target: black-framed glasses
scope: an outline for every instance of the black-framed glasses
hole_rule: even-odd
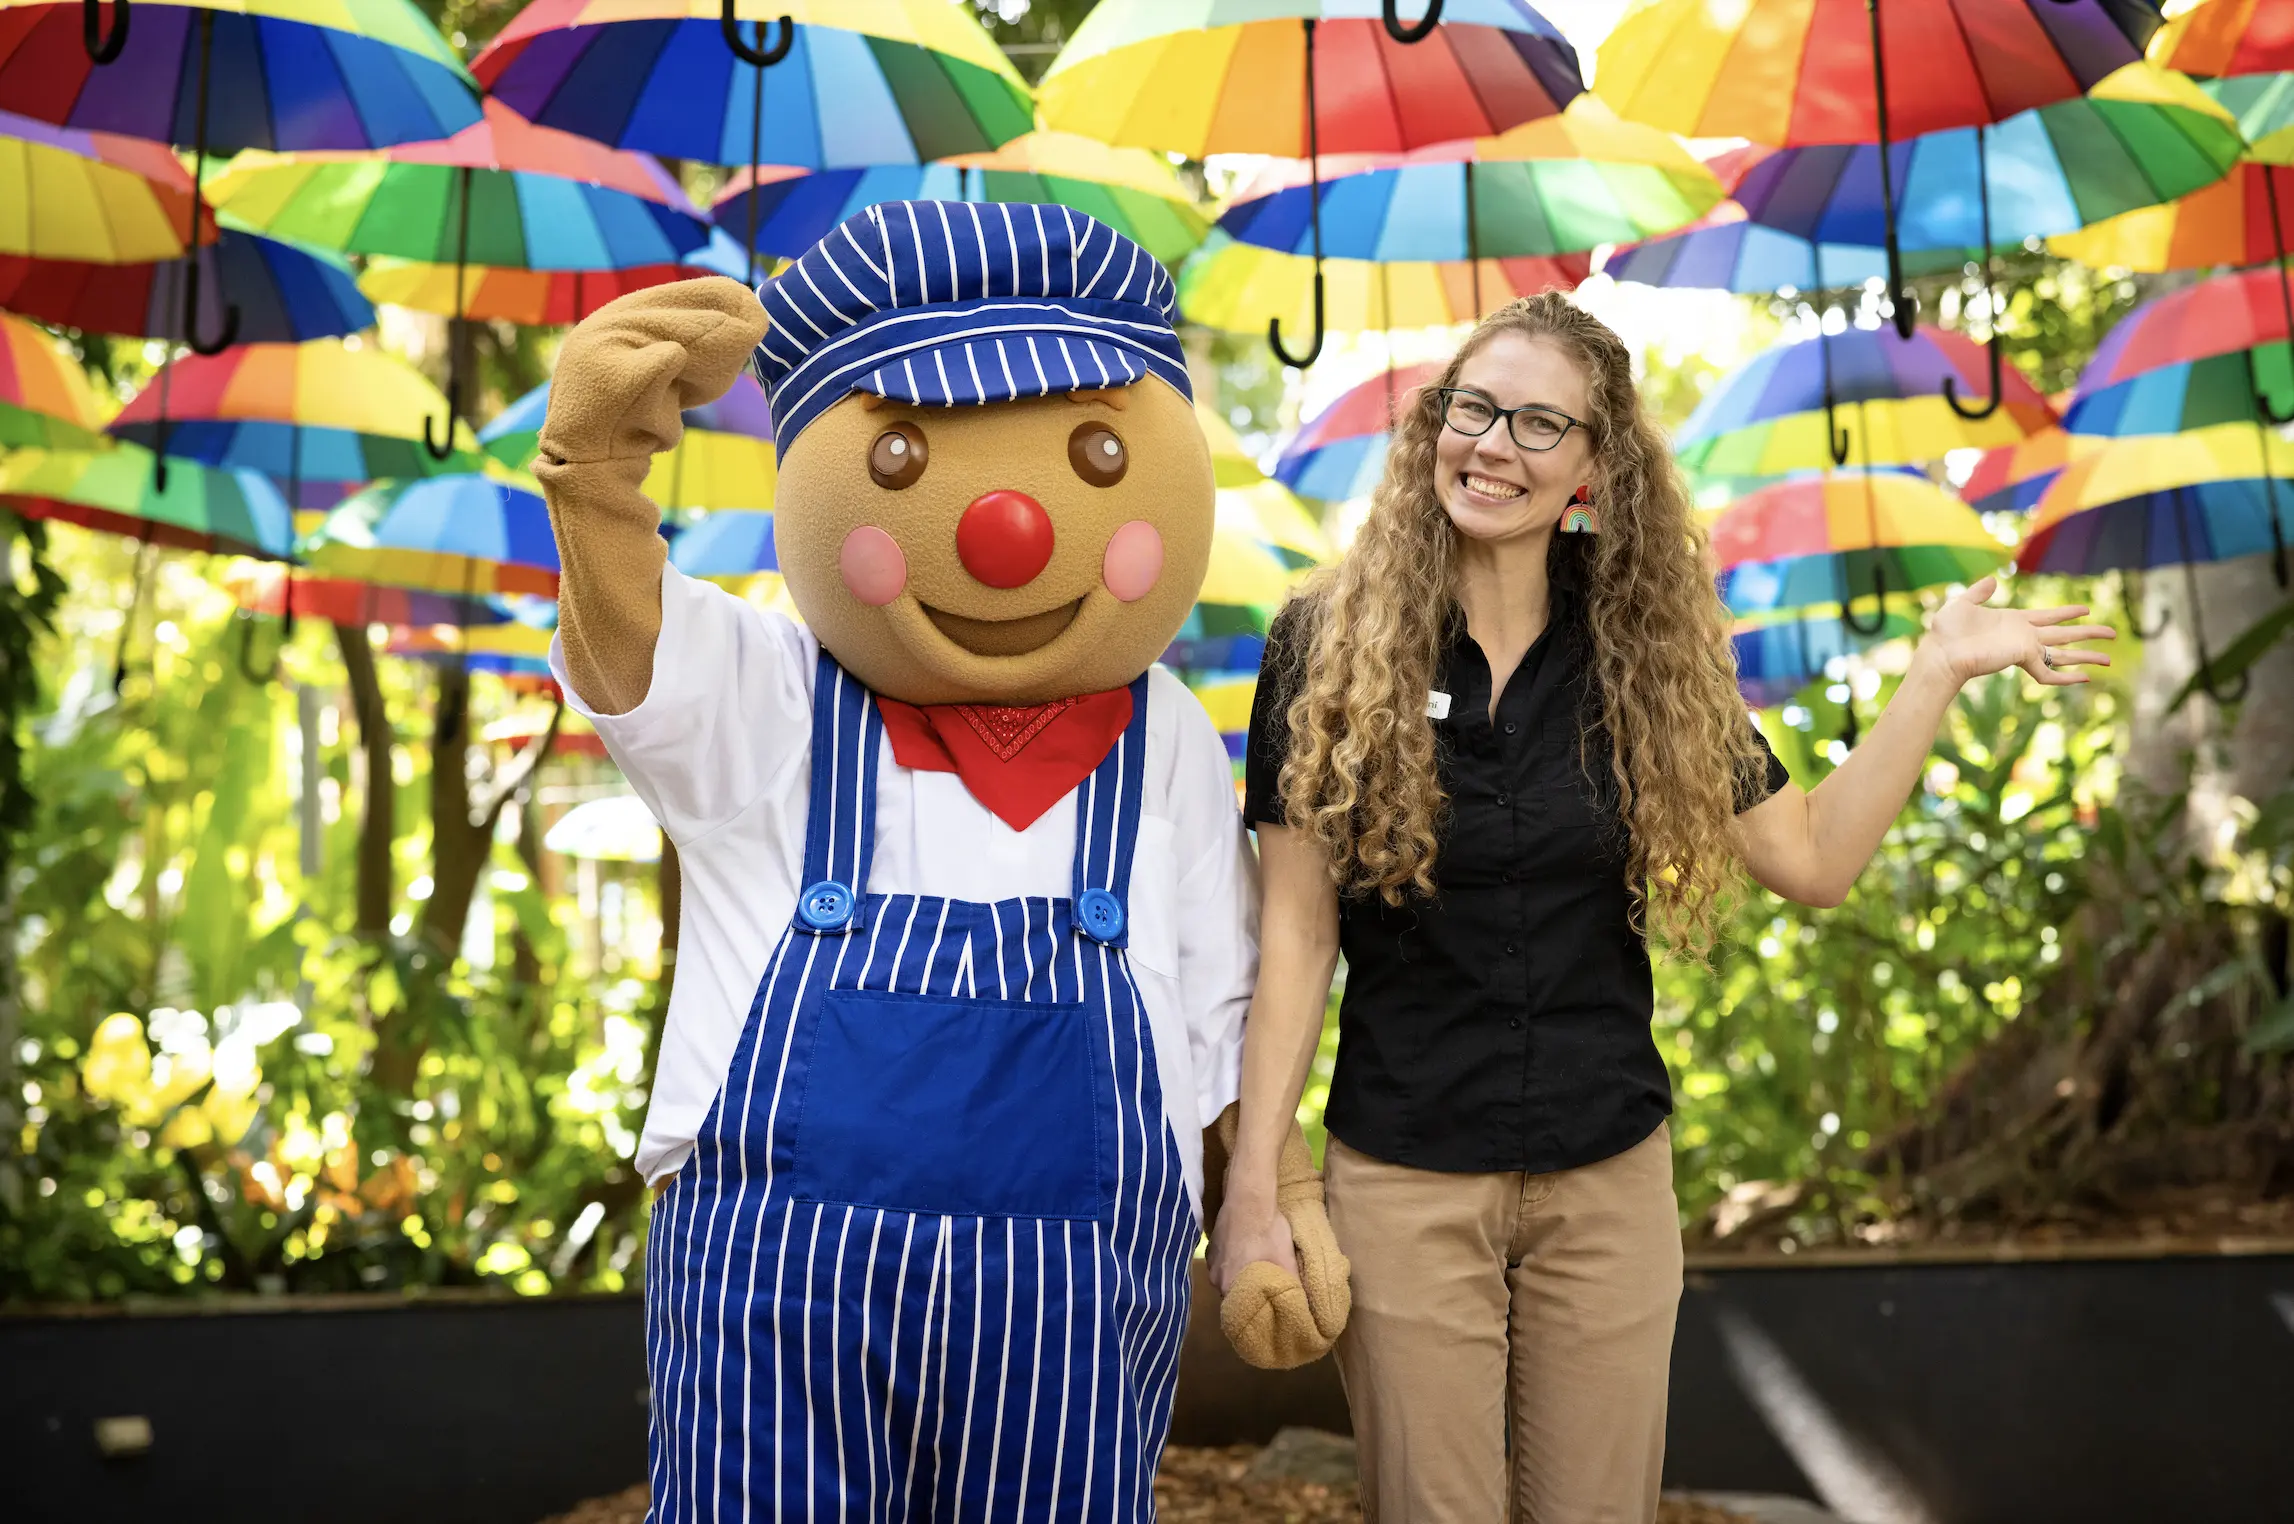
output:
[[[1505,409],[1478,392],[1457,388],[1443,388],[1438,393],[1446,426],[1472,438],[1484,435],[1502,418],[1507,422],[1509,435],[1519,448],[1536,453],[1556,448],[1572,428],[1585,427],[1584,422],[1556,409],[1534,404]]]

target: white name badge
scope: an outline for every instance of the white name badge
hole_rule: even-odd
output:
[[[1448,693],[1430,690],[1427,702],[1426,714],[1429,719],[1438,720],[1446,719],[1451,709],[1451,697]]]

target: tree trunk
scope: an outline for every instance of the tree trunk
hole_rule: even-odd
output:
[[[420,928],[423,938],[450,960],[459,948],[478,877],[488,854],[492,816],[481,825],[472,819],[468,737],[470,685],[467,670],[457,662],[439,664],[430,765],[431,870],[432,890],[422,912]]]
[[[395,835],[395,791],[393,738],[372,650],[364,625],[334,625],[345,668],[363,760],[362,811],[356,863],[355,925],[360,935],[380,939],[389,935],[393,889],[392,851]]]

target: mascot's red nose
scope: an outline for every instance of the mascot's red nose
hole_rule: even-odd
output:
[[[998,489],[981,495],[968,506],[957,526],[957,550],[961,563],[976,580],[992,588],[1007,589],[1023,586],[1042,572],[1053,554],[1054,532],[1048,514],[1032,497],[1018,491]]]

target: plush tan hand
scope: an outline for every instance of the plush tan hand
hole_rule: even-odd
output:
[[[1267,1258],[1254,1258],[1231,1270],[1224,1283],[1220,1310],[1222,1330],[1246,1363],[1266,1369],[1285,1369],[1307,1364],[1328,1352],[1344,1328],[1351,1309],[1348,1261],[1338,1247],[1325,1210],[1322,1182],[1305,1139],[1294,1121],[1283,1148],[1277,1174],[1276,1205],[1287,1227],[1297,1273]],[[1230,1105],[1217,1121],[1217,1133],[1225,1151],[1231,1153],[1239,1120],[1239,1105]],[[1227,1222],[1221,1212],[1221,1232],[1241,1227]]]
[[[615,299],[579,325],[560,348],[534,472],[547,498],[561,563],[559,634],[574,691],[598,713],[623,714],[639,706],[649,690],[661,621],[659,594],[664,554],[659,511],[641,492],[655,453],[674,447],[682,435],[681,411],[723,396],[766,331],[765,313],[751,291],[734,280],[715,276],[644,289]]]

